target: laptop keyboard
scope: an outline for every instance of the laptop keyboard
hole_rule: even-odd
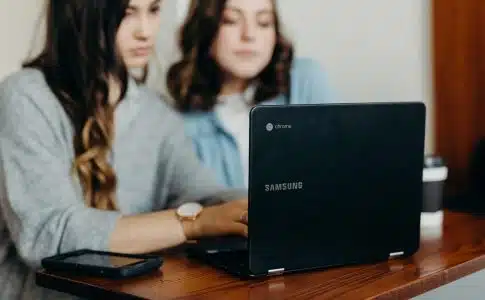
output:
[[[208,252],[214,251],[220,251],[218,252],[227,251],[240,251],[247,250],[247,240],[242,237],[237,237],[231,236],[229,237],[224,237],[208,238],[199,240],[196,247],[201,250],[203,249]]]
[[[233,271],[234,272],[240,270],[239,272],[247,272],[249,268],[249,261],[248,252],[243,250],[244,251],[225,251],[216,253],[208,254],[210,261],[214,264],[224,269]]]

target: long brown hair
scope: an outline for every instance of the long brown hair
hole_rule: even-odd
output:
[[[89,207],[107,210],[118,210],[115,198],[116,175],[108,160],[114,137],[114,107],[109,101],[109,80],[114,80],[121,83],[121,100],[126,92],[128,73],[116,49],[116,34],[130,0],[115,1],[111,0],[50,0],[47,12],[47,34],[44,48],[41,54],[25,64],[24,67],[36,68],[43,72],[48,85],[56,96],[73,124],[75,157],[72,168],[78,176],[83,189],[86,203]]]
[[[211,110],[214,106],[222,84],[222,72],[210,54],[210,48],[217,35],[222,19],[224,10],[227,0],[192,0],[188,16],[180,32],[179,47],[182,53],[182,59],[170,67],[167,77],[167,87],[175,102],[177,108],[182,111],[203,110]],[[290,77],[290,70],[293,58],[293,46],[282,34],[280,21],[277,13],[275,0],[273,1],[275,25],[277,40],[271,61],[258,76],[258,87],[255,95],[254,104],[258,103],[280,94],[289,95]]]

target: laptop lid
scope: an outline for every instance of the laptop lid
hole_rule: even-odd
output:
[[[304,270],[325,267],[365,263],[386,259],[395,254],[411,255],[419,248],[420,216],[422,193],[422,173],[425,133],[425,107],[423,103],[373,103],[362,104],[282,105],[255,106],[250,113],[249,204],[249,269],[255,274]]]

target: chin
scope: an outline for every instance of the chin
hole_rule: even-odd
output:
[[[149,61],[148,57],[131,57],[125,60],[125,64],[127,68],[141,68],[145,67],[148,63]]]
[[[234,77],[246,80],[252,79],[258,76],[263,69],[264,68],[242,68],[233,70],[232,73]]]
[[[228,68],[234,77],[247,80],[252,79],[258,76],[264,69],[267,65],[267,63],[259,62],[258,63],[254,62],[246,63],[242,62],[238,64],[234,64],[231,68]]]

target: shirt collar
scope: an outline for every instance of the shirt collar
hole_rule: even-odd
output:
[[[241,93],[236,93],[227,95],[217,96],[218,102],[223,102],[228,100],[229,99],[233,99],[234,97],[238,97],[242,99],[246,104],[251,105],[254,101],[254,97],[257,89],[257,85],[256,83],[252,83]]]
[[[127,89],[124,97],[117,107],[115,111],[115,128],[118,135],[121,134],[127,130],[135,119],[140,109],[141,104],[140,93],[141,93],[140,88],[137,83],[133,77],[129,76],[127,83]]]
[[[126,92],[125,99],[136,99],[138,96],[139,92],[139,88],[138,84],[132,76],[128,76],[127,84],[127,88]]]

